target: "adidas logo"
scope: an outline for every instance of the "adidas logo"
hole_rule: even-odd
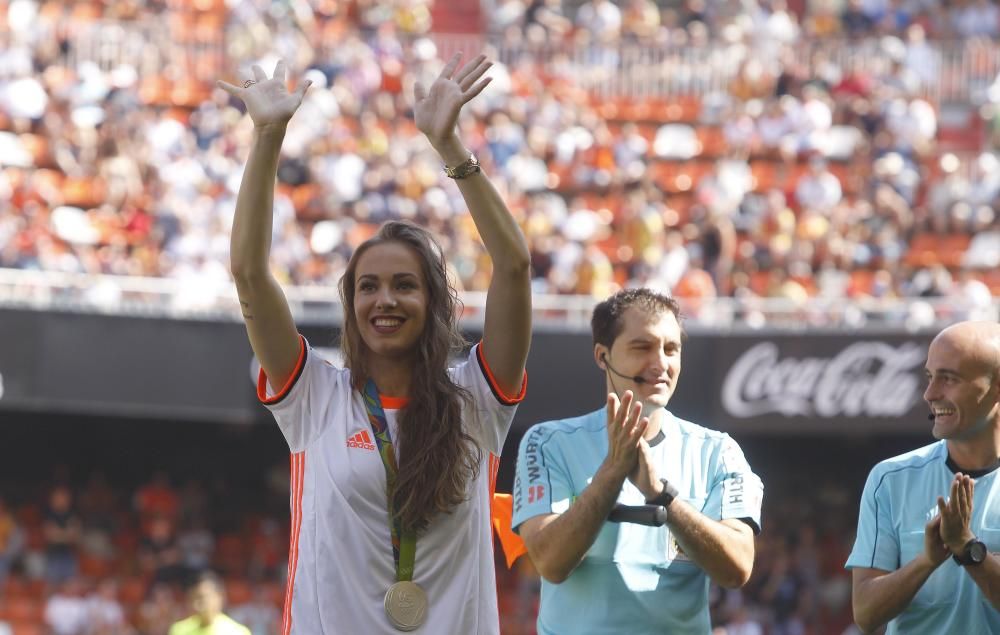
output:
[[[367,429],[349,436],[346,443],[348,448],[356,448],[366,450],[374,451],[378,448],[372,443],[371,437]]]

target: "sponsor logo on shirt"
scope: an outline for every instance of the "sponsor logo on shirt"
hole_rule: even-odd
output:
[[[674,537],[670,535],[669,539],[670,543],[668,550],[668,560],[675,561],[686,561],[690,562],[691,558],[685,553],[683,549]]]
[[[533,485],[528,487],[528,502],[533,503],[536,501],[540,500],[544,497],[545,487],[544,485]]]
[[[363,430],[349,436],[346,443],[348,448],[353,448],[370,451],[376,451],[376,447],[372,442],[371,436],[367,430]]]

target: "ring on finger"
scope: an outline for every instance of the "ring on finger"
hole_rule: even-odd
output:
[[[243,86],[244,88],[248,88],[253,85],[257,83],[257,81],[253,79],[249,79],[244,82]]]

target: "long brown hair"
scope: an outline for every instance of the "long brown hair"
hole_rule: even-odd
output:
[[[465,342],[457,327],[458,292],[448,283],[444,253],[430,233],[409,222],[391,221],[384,224],[377,233],[355,250],[340,281],[340,292],[344,313],[344,323],[341,335],[341,349],[355,389],[362,390],[370,375],[367,365],[368,348],[361,336],[355,313],[356,268],[361,255],[372,246],[390,242],[400,243],[410,248],[420,258],[427,295],[427,317],[423,331],[416,345],[416,358],[410,381],[410,400],[399,413],[398,435],[395,440],[398,469],[394,491],[389,492],[395,513],[406,529],[423,530],[436,513],[448,512],[467,499],[467,485],[478,477],[482,449],[463,427],[461,419],[462,403],[472,404],[470,392],[453,382],[447,371],[449,358],[464,348]]]

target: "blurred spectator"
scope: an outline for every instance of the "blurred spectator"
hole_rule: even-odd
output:
[[[78,516],[73,507],[72,494],[69,488],[62,484],[52,489],[44,519],[43,530],[44,536],[45,576],[47,581],[55,585],[65,582],[75,576],[78,568],[77,548],[81,533],[81,524]]]
[[[157,470],[152,476],[151,480],[136,492],[134,504],[137,511],[143,519],[157,517],[175,521],[179,515],[180,509],[180,499],[170,483],[168,475],[163,470]]]
[[[134,632],[126,621],[122,606],[118,599],[118,585],[115,579],[105,579],[98,583],[96,590],[86,600],[87,607],[88,635],[127,635]]]
[[[139,630],[143,633],[151,635],[166,635],[174,622],[179,619],[183,611],[182,607],[176,600],[173,588],[169,585],[162,583],[154,583],[151,588],[148,597],[142,603],[139,610]]]
[[[8,506],[4,498],[0,495],[0,587],[1,589],[12,566],[18,561],[22,553],[25,538],[24,533]]]
[[[151,576],[155,582],[177,583],[183,580],[185,572],[182,562],[182,553],[176,540],[174,527],[172,521],[162,516],[157,516],[148,523],[147,533],[143,538],[139,548],[139,559],[140,567],[144,574]]]
[[[839,179],[828,169],[826,160],[819,156],[815,156],[809,160],[809,170],[798,182],[795,193],[797,202],[802,208],[823,211],[829,211],[841,201],[842,189]]]
[[[91,622],[87,600],[84,596],[84,583],[80,578],[70,577],[58,585],[58,590],[52,594],[46,602],[44,615],[46,623],[54,635],[86,635]]]
[[[224,603],[224,591],[221,579],[209,572],[204,572],[198,576],[188,593],[190,607],[195,614],[172,625],[168,635],[252,635],[248,629],[223,613]]]
[[[252,596],[244,603],[232,607],[230,612],[233,619],[247,627],[253,635],[268,635],[279,632],[281,615],[274,603],[267,595],[266,587],[258,586],[254,591]]]

